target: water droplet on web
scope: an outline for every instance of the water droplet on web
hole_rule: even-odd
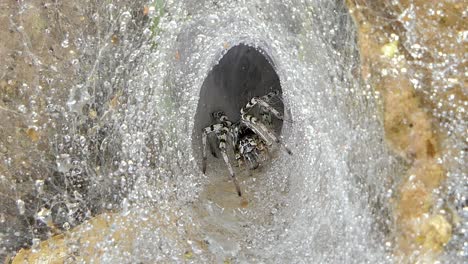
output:
[[[37,194],[41,194],[43,193],[44,181],[42,180],[36,180],[35,185],[36,191],[39,193]]]
[[[16,202],[18,211],[20,215],[24,215],[25,211],[25,202],[23,200],[19,199]]]
[[[119,165],[119,171],[122,173],[126,172],[127,168],[128,165],[126,161],[121,161]]]
[[[63,40],[61,44],[62,47],[64,48],[68,48],[69,46],[69,39],[67,38]]]
[[[40,244],[41,240],[38,238],[33,238],[32,240],[32,244],[31,248],[33,253],[37,253],[40,249]]]
[[[40,211],[36,213],[36,219],[48,225],[51,221],[51,211],[48,209],[44,207],[43,206]]]
[[[126,216],[127,215],[129,214],[130,210],[130,204],[127,198],[123,198],[125,199],[122,202],[122,215]]]
[[[27,109],[25,105],[20,105],[18,106],[18,110],[20,113],[24,113],[23,114],[27,112]]]
[[[69,171],[72,165],[71,164],[71,159],[69,155],[67,154],[61,154],[57,159],[56,164],[57,162],[57,168],[59,172],[65,173]]]

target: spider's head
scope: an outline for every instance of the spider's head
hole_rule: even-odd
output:
[[[224,116],[225,118],[225,113],[222,111],[216,111],[212,113],[212,118],[215,120],[219,120],[223,121],[221,120]]]
[[[261,161],[264,161],[263,152],[264,148],[259,146],[263,146],[262,141],[258,136],[254,134],[255,135],[247,135],[242,138],[239,142],[239,149],[240,155],[236,158],[241,159],[246,163],[250,170],[254,170],[259,167]]]

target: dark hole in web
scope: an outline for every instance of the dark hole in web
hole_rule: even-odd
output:
[[[262,96],[272,91],[282,91],[279,78],[268,56],[262,51],[256,48],[244,44],[240,44],[231,48],[223,57],[218,64],[210,71],[203,84],[200,93],[200,98],[198,103],[193,134],[193,141],[192,143],[195,157],[201,162],[201,130],[206,127],[212,124],[211,113],[218,111],[223,111],[231,121],[236,122],[240,119],[240,110],[253,96]],[[277,98],[272,102],[272,106],[281,113],[284,114],[284,106],[281,98]],[[273,119],[272,124],[273,128],[277,135],[280,134],[283,122],[279,120]]]

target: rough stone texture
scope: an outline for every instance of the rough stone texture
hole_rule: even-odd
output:
[[[444,165],[438,160],[451,149],[443,148],[442,140],[452,128],[444,125],[444,120],[437,118],[437,114],[456,106],[445,99],[451,95],[456,102],[466,102],[466,93],[460,92],[464,85],[463,78],[463,64],[453,64],[460,70],[453,77],[456,82],[451,89],[440,89],[447,85],[447,79],[438,77],[431,72],[437,69],[426,66],[432,63],[439,63],[444,60],[444,54],[462,58],[465,48],[461,45],[456,45],[456,37],[463,28],[462,16],[463,3],[455,1],[439,1],[436,7],[426,1],[401,1],[396,5],[389,5],[384,1],[355,1],[351,0],[347,1],[359,30],[358,41],[361,54],[363,80],[381,93],[384,112],[384,122],[386,137],[390,146],[408,162],[409,168],[405,174],[399,176],[400,182],[393,212],[396,222],[395,238],[397,243],[394,251],[408,261],[424,260],[428,262],[427,256],[433,258],[439,254],[450,239],[452,230],[457,223],[457,212],[444,208],[449,212],[440,211],[440,205],[436,207],[436,201],[447,194],[443,184],[446,177]],[[414,54],[412,43],[425,47],[426,54]],[[411,82],[418,73],[425,76],[423,84]],[[443,15],[431,15],[431,8],[441,11]],[[412,27],[405,27],[406,22],[411,23]],[[433,103],[439,101],[443,108]],[[393,22],[388,22],[390,18],[394,18]],[[453,125],[458,123],[447,121]]]

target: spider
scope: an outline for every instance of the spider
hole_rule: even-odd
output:
[[[265,142],[259,138],[259,136],[246,126],[242,126],[242,123],[237,123],[233,128],[233,133],[234,139],[237,135],[237,144],[234,144],[233,149],[234,149],[235,159],[237,160],[239,167],[246,163],[251,171],[259,167],[259,158],[262,152],[267,150]]]
[[[259,156],[261,152],[268,151],[268,147],[274,142],[284,148],[289,155],[293,153],[279,139],[279,138],[254,116],[248,113],[257,105],[266,113],[270,112],[279,119],[283,120],[283,115],[267,103],[273,98],[280,95],[278,91],[273,91],[262,97],[253,97],[240,111],[241,117],[239,121],[235,123],[231,122],[222,111],[217,111],[212,113],[213,124],[202,129],[202,149],[203,155],[202,168],[202,172],[206,173],[206,163],[207,157],[206,148],[208,135],[215,133],[218,144],[218,148],[229,171],[231,178],[235,185],[238,196],[242,196],[241,190],[230,162],[226,150],[228,140],[231,145],[239,165],[246,163],[251,171],[255,169],[259,166]]]
[[[281,145],[286,150],[288,154],[292,155],[292,153],[267,127],[254,116],[247,114],[252,110],[254,106],[259,105],[264,112],[270,112],[278,118],[278,119],[283,120],[283,115],[267,103],[273,98],[280,95],[278,91],[273,91],[264,96],[260,97],[253,97],[247,104],[247,105],[240,110],[241,114],[241,118],[240,122],[248,127],[263,139],[268,146],[271,146],[273,141],[277,144]]]

